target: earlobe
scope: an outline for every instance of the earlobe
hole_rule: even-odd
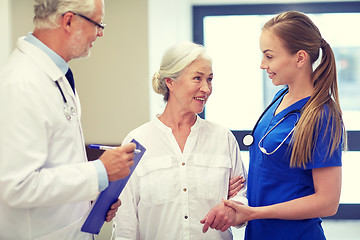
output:
[[[61,26],[67,31],[71,28],[73,19],[74,19],[74,14],[72,12],[68,12],[64,14],[61,20]]]
[[[170,90],[173,85],[173,79],[171,78],[165,78],[165,82],[168,88],[169,88]]]
[[[307,52],[303,50],[299,50],[297,53],[297,63],[298,67],[300,67],[305,64],[305,63],[308,58],[308,54]]]

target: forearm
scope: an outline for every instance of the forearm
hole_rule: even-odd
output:
[[[339,201],[328,199],[324,197],[314,194],[308,196],[292,200],[287,202],[266,206],[261,207],[251,208],[250,220],[257,219],[268,219],[270,218],[275,219],[296,220],[313,218],[318,217],[324,217],[334,215],[337,211]]]
[[[326,167],[326,168],[313,169],[313,177],[315,192],[314,194],[289,201],[269,206],[266,206],[253,209],[253,219],[268,218],[282,219],[295,220],[312,218],[317,217],[324,217],[334,215],[337,211],[340,198],[341,188],[341,180],[342,176],[341,171],[341,167]]]
[[[339,202],[341,189],[341,167],[326,167],[326,168],[313,169],[314,194],[302,197],[292,200],[272,205],[257,207],[250,207],[237,204],[231,201],[224,201],[226,205],[236,210],[236,224],[256,219],[273,219],[296,220],[330,216],[336,214]]]

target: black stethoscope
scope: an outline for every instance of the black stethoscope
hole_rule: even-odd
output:
[[[269,104],[260,116],[257,121],[252,131],[248,134],[243,137],[243,144],[246,146],[250,146],[254,143],[254,139],[253,135],[259,123],[264,115],[273,105],[278,100],[286,93],[288,92],[288,86],[280,95]],[[262,137],[258,144],[261,151],[266,154],[269,155],[275,152],[285,141],[291,134],[294,130],[299,118],[297,114],[297,119],[294,125],[294,127],[291,131],[286,137],[275,150],[269,153],[267,152],[265,148],[261,147],[261,143],[264,138],[277,126],[286,118],[292,114],[298,113],[302,112],[299,110],[293,110],[288,113],[272,128]]]
[[[69,107],[67,103],[67,100],[58,82],[59,81],[55,81],[56,84],[62,96],[64,103],[64,113],[67,120],[71,120],[72,116],[75,116],[76,115],[76,111],[75,111],[74,107]]]

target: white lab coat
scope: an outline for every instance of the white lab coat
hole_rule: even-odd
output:
[[[81,110],[79,100],[74,94],[64,75],[51,59],[41,50],[25,40],[20,38],[8,64],[0,74],[0,224],[0,239],[10,240],[47,239],[66,240],[93,239],[92,235],[79,231],[90,206],[89,200],[95,199],[98,192],[98,179],[96,170],[93,164],[87,161],[80,121]],[[59,82],[69,104],[75,108],[76,112],[70,120],[66,119],[64,112],[64,101],[56,85],[55,80]]]

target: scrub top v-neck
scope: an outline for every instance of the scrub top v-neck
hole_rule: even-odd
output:
[[[314,158],[312,162],[307,164],[305,168],[290,168],[291,148],[288,147],[290,143],[292,135],[286,139],[282,145],[272,154],[268,155],[261,152],[259,148],[259,141],[263,138],[261,144],[268,152],[272,152],[286,137],[293,128],[301,113],[296,113],[285,116],[292,111],[299,110],[308,102],[309,97],[302,99],[275,115],[276,109],[281,102],[283,97],[280,97],[264,115],[254,133],[254,142],[249,149],[250,155],[250,159],[248,181],[248,195],[249,205],[254,207],[271,205],[303,197],[314,193],[314,186],[312,176],[312,169],[315,168],[333,166],[341,166],[341,144],[332,156],[325,158],[330,134],[326,134],[324,126],[320,128],[320,136],[326,136],[325,138],[317,141],[315,146],[316,150],[314,154]],[[255,220],[249,221],[246,231],[245,239],[249,240],[262,239],[286,240],[295,239],[304,239],[304,233],[307,233],[306,239],[322,239],[323,235],[320,218],[309,219],[296,221],[292,220],[266,219]],[[327,115],[325,114],[322,121],[327,123]]]

